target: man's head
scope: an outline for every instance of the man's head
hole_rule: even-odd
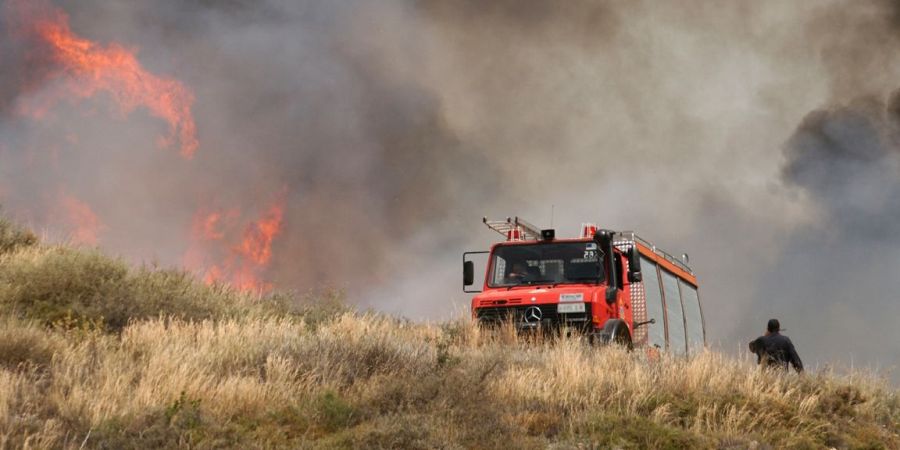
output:
[[[773,333],[781,331],[780,324],[780,322],[776,319],[770,319],[767,324],[767,330],[769,333]]]

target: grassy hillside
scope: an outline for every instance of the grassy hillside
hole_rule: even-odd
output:
[[[131,267],[96,252],[38,244],[32,235],[0,220],[0,448],[151,448],[155,447],[424,448],[900,448],[900,397],[882,381],[859,374],[841,377],[825,373],[801,376],[766,372],[710,352],[690,360],[673,359],[649,360],[640,352],[591,347],[578,337],[525,342],[507,330],[489,334],[463,319],[437,325],[415,324],[389,317],[347,311],[332,299],[299,299],[281,295],[259,298],[220,287],[205,287],[183,272]]]

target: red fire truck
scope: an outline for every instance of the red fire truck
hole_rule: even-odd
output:
[[[494,221],[483,218],[484,224],[505,237],[506,241],[495,244],[489,251],[463,253],[464,292],[476,293],[471,304],[473,317],[485,325],[511,322],[519,329],[580,329],[599,342],[614,342],[629,346],[644,346],[668,351],[680,355],[696,353],[705,347],[706,335],[696,276],[687,264],[687,255],[677,259],[630,231],[617,232],[598,228],[592,224],[583,224],[580,237],[573,239],[556,239],[554,229],[539,229],[517,217]],[[476,254],[488,254],[483,288],[474,291],[474,262],[471,257]]]

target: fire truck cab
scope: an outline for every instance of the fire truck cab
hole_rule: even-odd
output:
[[[483,223],[506,238],[488,251],[463,253],[464,292],[476,293],[471,302],[473,318],[486,326],[510,321],[519,330],[579,329],[601,343],[613,342],[629,346],[640,346],[667,351],[677,355],[695,354],[706,346],[706,335],[696,276],[687,264],[687,255],[678,260],[630,231],[619,232],[597,228],[594,224],[583,224],[580,238],[558,240],[553,229],[539,229],[517,217],[494,221],[484,218]],[[479,253],[488,255],[482,290],[474,290],[474,263],[470,257]]]

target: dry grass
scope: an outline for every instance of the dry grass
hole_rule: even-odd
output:
[[[459,447],[474,448],[570,446],[577,445],[622,448],[748,448],[762,444],[777,447],[897,448],[900,405],[897,393],[875,379],[842,378],[827,374],[808,376],[764,372],[710,352],[688,361],[665,358],[656,362],[615,348],[593,348],[578,337],[527,343],[501,336],[491,336],[463,321],[442,326],[412,325],[383,317],[346,313],[314,328],[295,318],[253,318],[195,322],[155,319],[131,323],[118,334],[41,328],[32,324],[8,319],[0,325],[0,339],[28,343],[15,345],[12,359],[0,361],[0,440],[7,447],[79,447],[87,436],[87,448],[197,447]]]
[[[0,255],[0,448],[448,448],[900,448],[900,400],[898,392],[876,378],[859,374],[844,377],[826,373],[801,376],[767,371],[710,352],[691,359],[648,359],[640,352],[593,347],[579,337],[523,339],[506,329],[488,332],[463,319],[441,324],[416,324],[377,315],[346,312],[332,300],[318,305],[293,305],[283,297],[252,298],[221,287],[208,288],[177,272],[134,269],[96,253],[30,245]]]

